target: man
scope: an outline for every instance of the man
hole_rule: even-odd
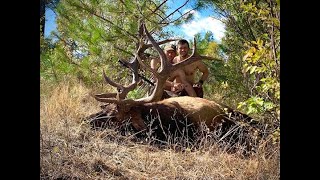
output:
[[[186,76],[183,70],[179,69],[175,71],[170,73],[170,75],[167,81],[166,82],[165,90],[171,91],[174,90],[174,92],[180,92],[180,91],[184,90],[185,94],[191,96],[196,97],[197,95],[192,86],[186,79]],[[172,63],[172,62],[176,55],[176,46],[172,45],[168,45],[164,47],[164,52],[169,62]],[[160,60],[158,59],[152,59],[150,64],[152,69],[156,69],[159,67],[156,67],[160,64]],[[179,82],[175,82],[174,80],[176,79],[179,78]]]
[[[198,97],[204,98],[203,97],[203,90],[202,86],[205,80],[207,80],[209,73],[209,71],[205,64],[200,60],[188,65],[184,67],[183,68],[184,71],[186,76],[186,80],[192,85]],[[180,54],[173,59],[173,63],[177,63],[182,61],[189,57],[188,53],[190,49],[188,41],[184,39],[182,39],[178,41],[178,54]],[[198,70],[203,73],[198,82],[195,82],[195,77],[197,69]],[[187,95],[186,92],[182,91],[180,95],[183,96],[183,95]],[[180,82],[182,81],[178,78],[177,77],[176,82]]]

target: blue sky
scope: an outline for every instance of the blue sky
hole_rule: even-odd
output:
[[[173,31],[176,32],[176,36],[182,38],[188,39],[192,39],[195,34],[200,32],[204,34],[205,32],[210,31],[212,32],[215,40],[219,42],[224,35],[224,25],[221,21],[217,19],[215,14],[212,8],[209,8],[204,10],[198,11],[191,11],[194,15],[194,19],[187,23],[181,25],[177,27],[173,26],[169,26],[168,28]],[[47,37],[52,33],[50,32],[56,30],[56,26],[55,19],[56,16],[54,12],[47,8],[46,12],[46,16],[45,35]],[[182,5],[186,1],[178,1],[170,0],[166,3],[173,10],[169,10],[168,13],[172,12],[175,9]],[[191,5],[187,5],[181,9],[182,13],[186,12],[192,9]],[[177,12],[175,17],[181,16]]]
[[[56,26],[55,19],[56,16],[54,12],[48,8],[47,7],[45,14],[46,19],[45,28],[45,37],[48,37],[50,35],[51,31],[52,31],[56,30]]]
[[[194,15],[194,19],[191,21],[187,23],[185,23],[179,26],[170,26],[169,28],[177,33],[179,37],[187,39],[192,39],[196,33],[200,33],[203,34],[208,31],[212,32],[215,40],[221,43],[221,39],[224,35],[225,28],[223,23],[219,20],[217,19],[217,15],[212,8],[207,8],[200,11],[193,11],[189,12]],[[168,3],[167,1],[168,5],[172,9],[169,13],[176,9],[182,5],[183,5],[185,1],[177,1],[169,0]],[[187,12],[192,9],[192,8],[191,4],[188,4],[182,8],[181,11],[183,13]],[[180,16],[180,14],[176,14],[176,18]]]

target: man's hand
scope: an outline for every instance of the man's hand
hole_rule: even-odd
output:
[[[193,87],[197,87],[202,88],[203,82],[201,79],[200,81],[194,84],[193,83]]]
[[[173,92],[177,93],[178,92],[182,91],[185,87],[184,84],[180,83],[178,83],[174,82],[173,85],[173,89],[172,87]]]

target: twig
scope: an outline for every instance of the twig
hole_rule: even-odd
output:
[[[167,16],[162,20],[159,22],[161,23],[165,20],[176,12],[184,6],[190,1],[188,0],[184,3],[184,4],[179,7],[174,11]]]
[[[156,9],[152,11],[149,15],[149,16],[155,13],[163,4],[167,2],[167,0],[165,0],[157,7],[156,8]]]

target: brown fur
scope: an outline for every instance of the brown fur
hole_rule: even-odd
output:
[[[103,107],[103,111],[88,117],[91,119],[91,123],[98,127],[103,122],[111,122],[116,125],[120,126],[129,121],[135,130],[136,131],[141,131],[146,130],[150,125],[152,119],[160,119],[157,123],[158,125],[162,125],[162,128],[171,129],[167,131],[174,131],[178,128],[183,128],[187,118],[187,123],[192,123],[197,128],[203,123],[212,131],[219,125],[224,124],[229,127],[234,123],[229,116],[233,116],[235,120],[245,122],[250,122],[251,118],[249,116],[233,110],[227,106],[201,98],[195,97],[183,96],[181,97],[174,97],[155,102],[147,103],[133,106],[129,108],[113,104],[109,104]],[[177,120],[179,125],[177,125],[177,122],[173,122],[173,119]],[[104,119],[103,116],[109,117]]]

